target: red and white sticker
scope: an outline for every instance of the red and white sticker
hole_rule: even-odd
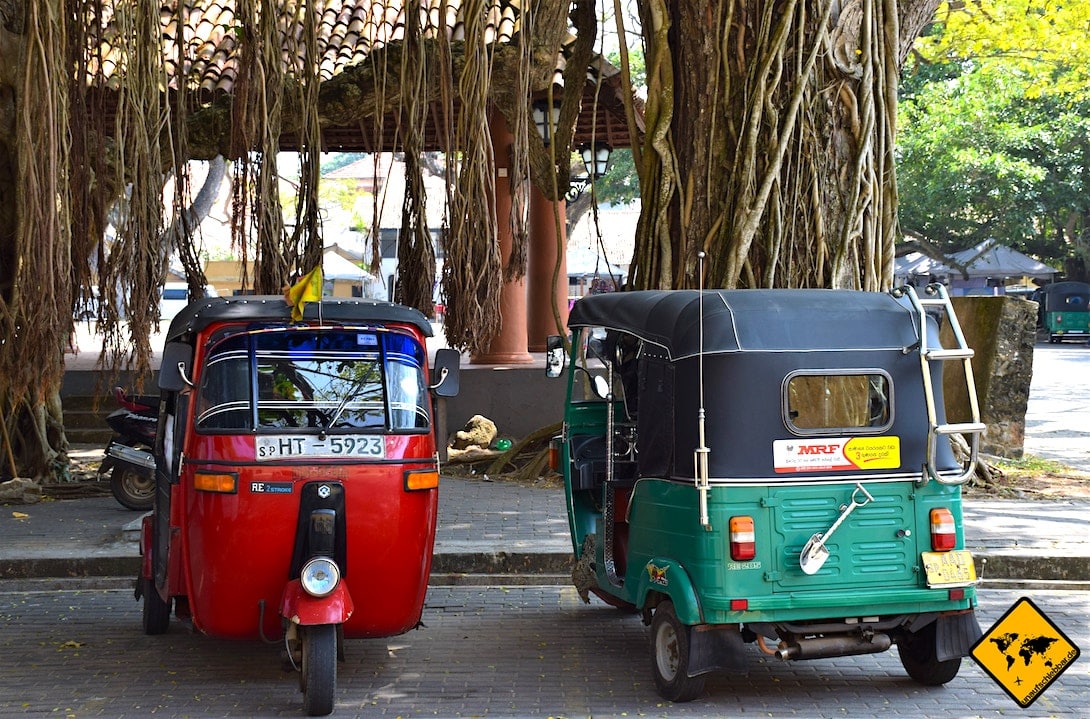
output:
[[[778,440],[773,442],[774,468],[777,473],[884,469],[896,469],[900,466],[899,437],[893,436],[876,437],[854,437]]]

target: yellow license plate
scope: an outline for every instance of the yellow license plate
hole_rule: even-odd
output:
[[[975,583],[977,579],[975,568],[971,554],[968,550],[956,550],[945,552],[922,552],[921,556],[926,575],[927,585],[932,588],[963,586]]]

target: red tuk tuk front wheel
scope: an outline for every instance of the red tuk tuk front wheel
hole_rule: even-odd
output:
[[[302,655],[301,678],[301,687],[304,694],[304,708],[307,716],[324,716],[333,712],[337,673],[337,625],[326,624],[300,627]]]
[[[651,654],[653,675],[656,686],[662,697],[673,702],[685,702],[692,701],[703,693],[705,685],[705,676],[688,676],[690,643],[692,627],[684,624],[677,618],[672,602],[667,600],[660,603],[654,612],[651,627]]]
[[[169,600],[164,601],[160,596],[153,580],[147,577],[140,577],[143,604],[142,609],[142,621],[145,634],[150,635],[157,635],[165,633],[168,629],[171,615],[171,604]]]

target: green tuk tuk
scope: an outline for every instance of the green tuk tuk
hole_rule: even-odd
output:
[[[748,645],[786,661],[882,652],[896,644],[905,671],[923,685],[950,682],[981,632],[974,613],[976,573],[962,533],[961,486],[973,473],[982,430],[973,384],[970,356],[944,288],[932,285],[919,295],[913,287],[888,293],[823,290],[698,290],[621,292],[582,298],[571,309],[569,352],[560,337],[550,338],[547,374],[560,377],[569,363],[563,433],[555,440],[558,469],[564,476],[575,567],[572,579],[582,596],[641,613],[651,630],[651,667],[657,689],[666,700],[689,701],[703,693],[706,672],[743,669]],[[946,360],[964,363],[972,421],[954,424],[945,421],[941,367]],[[938,342],[940,315],[951,323],[959,345],[945,350]],[[964,460],[956,459],[949,436],[964,437]]]
[[[1063,281],[1044,286],[1035,293],[1034,297],[1039,303],[1039,322],[1046,332],[1050,343],[1059,343],[1066,339],[1076,339],[1085,342],[1090,336],[1090,284],[1076,281]]]

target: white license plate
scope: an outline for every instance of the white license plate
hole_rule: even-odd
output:
[[[338,458],[385,459],[385,437],[372,435],[359,436],[349,435],[328,435],[323,439],[313,435],[263,435],[255,437],[255,458],[259,461],[263,461],[296,458]]]
[[[977,579],[974,563],[970,552],[966,550],[956,550],[947,552],[921,552],[928,586],[932,588],[964,586],[975,583]]]

